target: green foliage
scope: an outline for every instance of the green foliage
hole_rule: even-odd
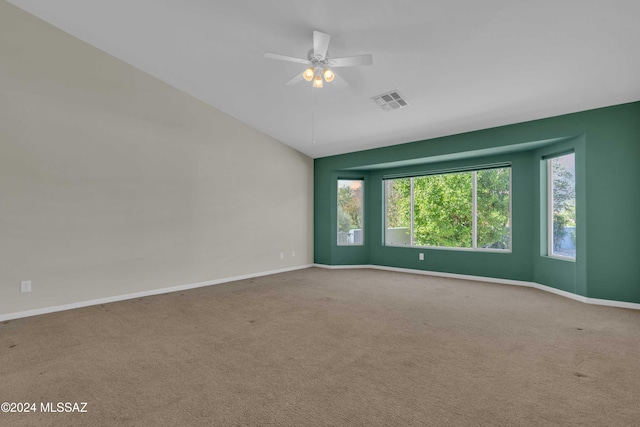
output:
[[[414,178],[414,244],[418,246],[472,247],[473,214],[472,210],[473,172],[425,176]],[[510,168],[501,168],[477,172],[478,247],[508,248],[510,240]],[[387,209],[387,228],[409,227],[411,220],[411,180],[407,178],[386,181]]]
[[[552,211],[553,221],[553,248],[555,253],[560,253],[562,244],[567,234],[567,227],[575,226],[575,180],[573,172],[568,169],[563,163],[561,158],[551,160],[553,183]],[[573,242],[575,247],[575,230],[571,236]]]
[[[361,228],[362,216],[362,193],[363,185],[358,186],[342,185],[338,187],[338,225],[339,231],[347,232],[351,229],[357,229]],[[340,183],[348,183],[351,181],[340,181]]]
[[[553,185],[553,212],[558,213],[573,209],[575,213],[575,180],[572,172],[568,170],[566,166],[556,159],[553,159],[552,163]]]
[[[499,168],[480,171],[477,172],[477,234],[477,247],[488,248],[508,249],[510,244],[510,169],[506,168]]]
[[[349,232],[349,230],[353,229],[350,216],[346,213],[344,211],[341,205],[338,205],[338,230],[341,232],[345,232],[345,233]]]
[[[387,228],[408,227],[410,226],[410,208],[411,204],[410,199],[410,179],[405,178],[403,179],[390,180],[386,181],[387,213]]]
[[[436,175],[414,178],[414,243],[419,246],[466,247],[472,247],[472,173],[457,173],[455,174]]]

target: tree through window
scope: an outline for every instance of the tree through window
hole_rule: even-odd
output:
[[[363,245],[363,200],[364,180],[359,180],[338,180],[338,208],[337,217],[338,221],[337,240],[338,245]]]
[[[511,246],[511,167],[501,167],[474,171],[427,175],[409,178],[389,179],[385,181],[385,246],[411,246],[509,250]]]
[[[549,255],[572,259],[576,259],[576,210],[575,187],[575,153],[555,157],[547,160],[549,176],[548,206],[549,212]]]

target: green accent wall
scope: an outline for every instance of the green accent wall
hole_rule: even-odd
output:
[[[586,297],[640,303],[640,130],[640,102],[615,106],[484,130],[381,148],[315,159],[314,180],[314,229],[315,263],[331,265],[354,265],[367,264],[535,282]],[[512,166],[512,251],[506,253],[403,247],[387,247],[383,245],[384,224],[383,175],[434,171],[509,161]],[[575,262],[546,257],[545,179],[542,157],[572,149],[576,153],[577,253]],[[341,178],[361,178],[365,180],[365,219],[364,246],[337,246],[337,180]],[[424,261],[418,260],[418,253],[425,253]]]

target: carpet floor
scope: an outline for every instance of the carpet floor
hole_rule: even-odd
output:
[[[511,426],[516,425],[609,426],[637,426],[640,422],[640,311],[589,305],[530,288],[373,270],[331,270],[311,269],[9,321],[0,324],[0,402],[36,403],[35,413],[0,413],[1,426],[194,426],[412,426]],[[85,412],[52,412],[59,402],[86,403]]]

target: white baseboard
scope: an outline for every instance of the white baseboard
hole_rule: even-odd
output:
[[[150,290],[96,299],[49,307],[5,314],[0,315],[0,322],[4,321],[73,309],[102,304],[144,297],[148,296],[168,293],[231,282],[281,273],[309,268],[313,266],[311,263],[304,265],[270,271],[254,273],[202,282]]]
[[[373,265],[340,265],[308,264],[287,268],[249,274],[189,284],[132,293],[79,302],[0,315],[0,322],[15,319],[68,310],[102,304],[191,289],[270,275],[314,267],[329,269],[373,269],[424,275],[503,284],[519,286],[530,287],[589,304],[640,310],[640,304],[621,301],[608,300],[585,297],[534,282],[495,278],[431,271]]]
[[[629,309],[640,310],[640,304],[627,302],[622,301],[608,300],[593,298],[586,298],[584,302],[588,304],[608,306]]]
[[[375,268],[378,266],[370,265],[336,265],[316,264],[314,262],[313,267],[315,267],[327,269],[370,269]]]
[[[424,275],[459,279],[511,285],[529,287],[537,289],[575,300],[581,302],[589,304],[631,309],[640,310],[640,304],[620,301],[590,298],[579,295],[534,282],[523,281],[459,274],[422,270],[374,265],[337,265],[313,264],[314,267],[329,269],[361,269],[365,268],[398,272]]]

